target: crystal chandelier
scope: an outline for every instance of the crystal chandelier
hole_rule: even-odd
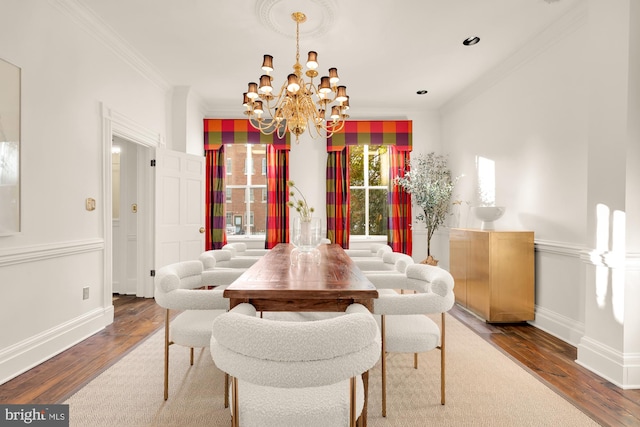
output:
[[[243,94],[243,106],[252,126],[267,135],[277,132],[278,137],[283,138],[287,130],[296,136],[296,143],[308,126],[310,135],[315,138],[324,134],[328,137],[343,129],[349,106],[349,98],[346,93],[346,86],[338,86],[339,76],[336,68],[330,68],[328,76],[321,77],[317,87],[312,80],[318,76],[317,52],[309,51],[306,65],[307,69],[303,77],[302,66],[299,61],[299,25],[306,21],[306,14],[296,11],[291,17],[296,23],[296,62],[293,68],[294,72],[289,75],[277,94],[275,94],[270,73],[273,69],[273,56],[264,54],[262,69],[266,74],[261,75],[259,85],[253,81],[248,84],[248,91]],[[330,114],[329,120],[325,119],[328,110]],[[308,82],[304,76],[309,77]]]

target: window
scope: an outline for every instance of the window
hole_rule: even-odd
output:
[[[266,203],[262,203],[266,193],[266,146],[254,144],[234,144],[225,146],[225,165],[236,165],[235,169],[227,169],[226,188],[227,199],[226,212],[227,224],[233,225],[234,234],[253,235],[265,235],[266,229]],[[255,174],[254,165],[264,165],[265,174]],[[233,223],[229,224],[229,218],[233,218]]]
[[[364,145],[349,147],[350,179],[350,236],[381,236],[387,234],[387,198],[389,179],[389,157],[387,148],[383,146],[375,146]]]
[[[253,159],[250,157],[246,157],[244,163],[245,164],[244,173],[246,175],[252,175],[254,174],[253,165]],[[251,151],[250,148],[249,151]]]

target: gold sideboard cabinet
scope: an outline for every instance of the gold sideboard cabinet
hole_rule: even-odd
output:
[[[530,231],[504,231],[469,229],[450,229],[450,271],[455,281],[454,293],[457,303],[488,322],[520,322],[534,320],[535,283],[534,278],[534,233]]]

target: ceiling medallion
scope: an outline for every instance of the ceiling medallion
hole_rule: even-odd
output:
[[[290,21],[286,18],[298,10],[304,10],[310,16],[314,17],[312,24],[308,24],[300,30],[300,34],[309,39],[317,38],[322,36],[332,29],[335,20],[336,10],[336,6],[333,0],[257,0],[255,11],[259,21],[268,29],[274,32],[289,38],[293,38],[294,36],[291,31]]]

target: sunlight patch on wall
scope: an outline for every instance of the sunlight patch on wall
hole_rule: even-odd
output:
[[[609,285],[611,279],[611,309],[615,320],[621,324],[624,320],[624,293],[626,272],[625,268],[626,256],[626,216],[624,212],[615,210],[611,215],[609,207],[599,203],[596,207],[596,236],[595,249],[591,257],[592,262],[596,265],[595,290],[596,303],[601,310],[606,308]]]
[[[496,195],[495,197],[496,190],[495,181],[495,161],[481,156],[476,156],[477,191],[477,194],[479,206],[495,206]]]
[[[612,266],[612,307],[615,320],[622,324],[624,321],[624,294],[626,271],[625,267],[626,255],[626,237],[626,216],[624,212],[615,210],[613,214],[612,241],[611,248],[611,254],[613,257],[608,264]]]
[[[609,208],[605,205],[599,203],[596,207],[596,254],[602,254],[606,252],[608,247],[609,233]],[[604,266],[598,265],[603,261],[600,259],[598,260],[592,260],[596,262],[596,281],[595,285],[596,295],[596,301],[599,308],[604,308],[606,303],[606,299],[608,287],[608,269]]]

